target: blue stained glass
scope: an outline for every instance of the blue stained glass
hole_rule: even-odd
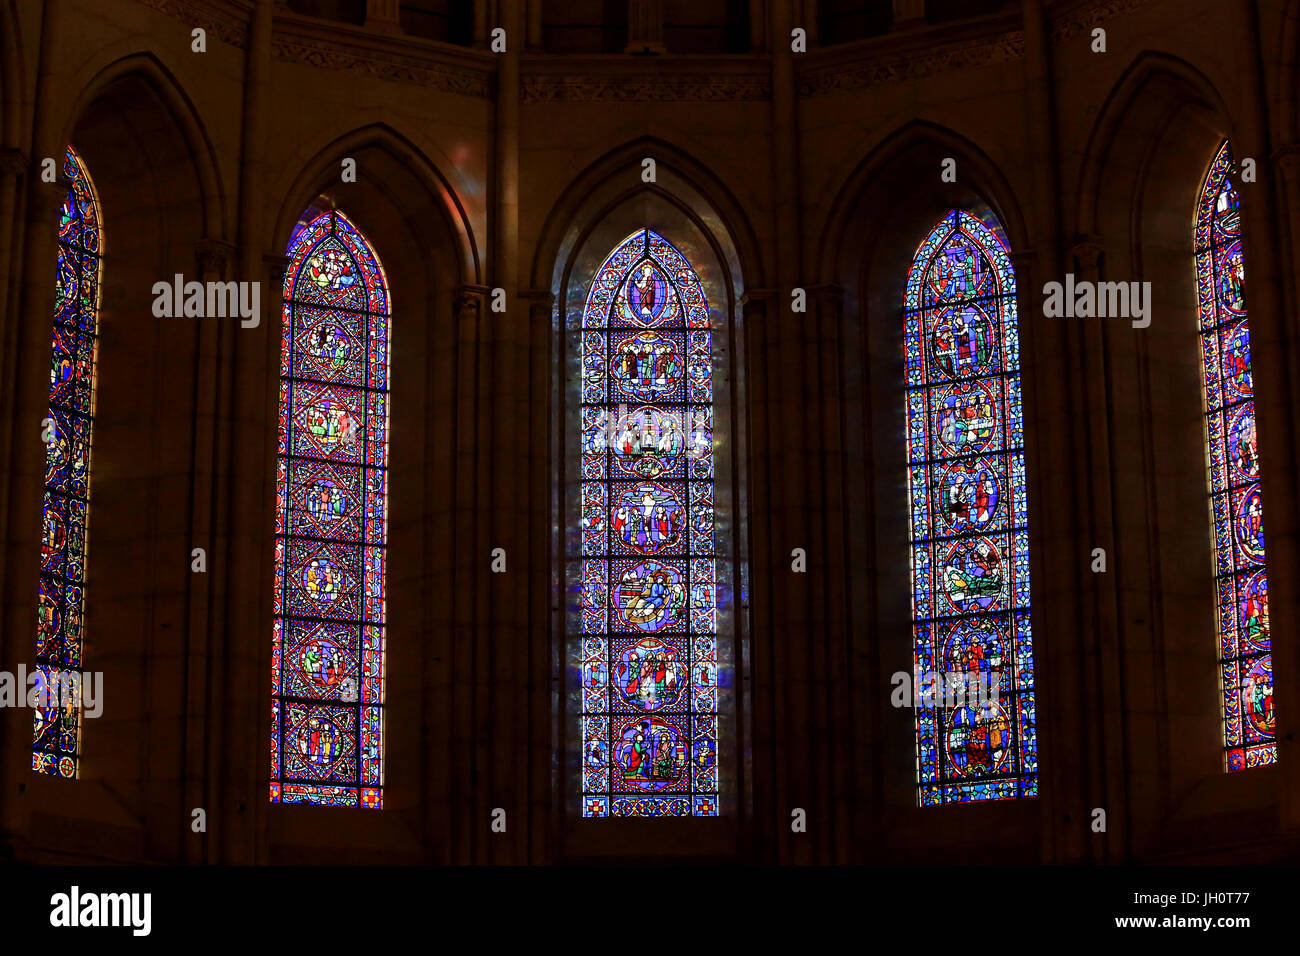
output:
[[[80,680],[83,661],[85,585],[95,384],[96,337],[102,275],[103,232],[96,189],[78,153],[69,145],[64,156],[63,172],[71,187],[62,208],[58,230],[48,418],[46,435],[47,453],[41,552],[41,574],[37,605],[36,689],[44,692],[35,711],[32,767],[39,773],[72,779],[79,775],[81,748]]]
[[[1214,530],[1218,637],[1224,720],[1225,766],[1231,772],[1277,761],[1265,541],[1251,361],[1249,319],[1245,299],[1240,200],[1230,143],[1224,142],[1211,164],[1197,207],[1195,228],[1199,315],[1209,466],[1210,512]]]
[[[290,243],[284,293],[277,487],[270,800],[274,802],[382,808],[387,462],[389,307],[385,274],[370,244],[342,213],[327,210],[300,224]]]
[[[653,231],[638,231],[619,244],[595,274],[583,314],[581,406],[582,690],[582,812],[585,817],[717,816],[718,812],[718,735],[717,570],[715,566],[712,374],[713,364],[709,311],[700,280],[684,255]]]
[[[941,219],[920,245],[909,273],[904,305],[904,343],[916,690],[918,802],[923,806],[1037,795],[1037,767],[1024,450],[1015,277],[1002,231],[956,209]]]

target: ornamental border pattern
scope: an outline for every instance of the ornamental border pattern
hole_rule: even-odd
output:
[[[1052,22],[1051,37],[1053,42],[1061,42],[1085,31],[1090,31],[1094,27],[1117,16],[1133,11],[1149,4],[1151,0],[1098,0]]]
[[[185,21],[191,25],[205,28],[224,42],[242,48],[247,46],[247,26],[244,18],[232,14],[229,9],[218,3],[211,3],[206,0],[140,0],[144,5],[175,19]]]
[[[679,101],[716,101],[739,102],[771,99],[771,88],[769,76],[732,76],[668,77],[649,74],[597,77],[546,75],[532,75],[521,78],[521,100],[526,103],[615,101],[622,102]]]
[[[847,67],[841,64],[808,71],[798,78],[797,90],[800,95],[813,96],[849,91],[957,70],[977,68],[1022,57],[1024,52],[1024,33],[1018,30],[1005,33],[993,38],[975,40],[952,44],[919,54],[903,55]]]
[[[768,100],[771,96],[770,76],[752,74],[681,76],[634,73],[597,77],[534,72],[521,77],[521,101],[527,103],[572,102],[735,102]],[[433,56],[407,55],[368,48],[344,41],[279,32],[271,37],[273,54],[279,60],[323,69],[356,71],[384,80],[435,88],[449,93],[489,99],[494,87],[491,70],[447,65]],[[1014,30],[990,37],[944,45],[930,50],[890,56],[877,62],[839,63],[809,70],[796,77],[798,94],[815,96],[844,92],[1019,59],[1024,55],[1024,31]],[[218,0],[141,0],[145,5],[176,19],[203,26],[223,41],[244,49],[248,43],[247,23]],[[1051,23],[1051,41],[1061,43],[1106,21],[1144,6],[1150,0],[1091,0]]]
[[[434,59],[358,49],[303,37],[273,34],[271,43],[273,55],[280,60],[324,69],[362,72],[380,79],[435,88],[445,92],[479,98],[488,98],[493,88],[491,72],[445,65]]]

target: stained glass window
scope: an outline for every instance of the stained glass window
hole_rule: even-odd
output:
[[[1195,243],[1208,448],[1209,476],[1217,593],[1217,628],[1220,652],[1226,767],[1231,772],[1276,761],[1275,724],[1265,548],[1248,316],[1244,298],[1244,265],[1239,199],[1230,144],[1224,143],[1210,167],[1197,209]]]
[[[1030,602],[1027,504],[1015,276],[1001,227],[955,209],[938,222],[917,250],[908,278],[904,307],[908,455],[915,664],[918,689],[928,698],[917,707],[918,800],[922,806],[1036,795],[1038,770]]]
[[[618,245],[597,271],[586,302],[581,330],[582,740],[582,811],[584,817],[653,817],[718,815],[718,677],[711,322],[702,284],[688,260],[662,236],[647,230],[636,232]]]
[[[48,416],[43,434],[47,449],[38,605],[36,662],[38,687],[46,692],[35,709],[33,770],[49,775],[75,779],[79,771],[81,736],[80,683],[83,660],[85,585],[97,327],[102,269],[103,235],[98,198],[91,179],[78,153],[69,145],[63,160],[63,174],[71,182],[68,197],[62,206],[57,241],[57,259]]]
[[[377,808],[382,807],[382,734],[390,307],[384,272],[370,244],[342,213],[326,210],[301,223],[289,246],[283,306],[277,491],[270,800],[274,802]]]

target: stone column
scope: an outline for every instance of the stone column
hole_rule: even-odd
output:
[[[1282,480],[1265,488],[1267,550],[1270,599],[1270,632],[1273,636],[1274,676],[1280,777],[1278,788],[1282,828],[1300,829],[1300,760],[1293,742],[1300,728],[1296,715],[1300,705],[1300,656],[1283,636],[1295,633],[1292,625],[1300,611],[1300,601],[1293,595],[1280,595],[1280,583],[1299,578],[1295,554],[1300,547],[1290,535],[1286,548],[1273,528],[1287,521],[1286,513],[1273,507],[1274,487],[1291,496],[1294,484],[1283,473]],[[1271,163],[1279,197],[1277,230],[1290,240],[1280,248],[1290,250],[1290,258],[1280,266],[1289,276],[1290,288],[1284,290],[1285,311],[1270,323],[1283,329],[1294,328],[1295,303],[1300,302],[1300,142],[1276,147]],[[1300,375],[1300,348],[1294,333],[1285,333],[1289,347],[1265,360],[1275,366],[1271,378],[1280,373],[1286,377],[1286,382],[1273,382],[1257,371],[1255,377],[1256,394],[1266,391],[1280,394],[1274,400],[1293,410],[1296,399],[1295,379]],[[1300,421],[1291,413],[1276,441],[1269,441],[1263,425],[1258,426],[1266,439],[1259,444],[1264,474],[1271,475],[1280,467],[1292,467],[1296,459],[1295,450],[1300,441]],[[1261,339],[1257,337],[1265,305],[1255,293],[1256,243],[1248,243],[1250,285],[1247,302],[1250,314],[1253,365]],[[1245,210],[1249,230],[1253,229],[1251,207],[1259,203],[1252,193],[1246,193]],[[1276,465],[1263,455],[1266,443],[1290,447],[1275,450]],[[1294,523],[1300,508],[1288,506]]]
[[[750,53],[763,53],[766,48],[766,18],[764,4],[764,0],[749,0],[750,24]]]
[[[214,734],[221,734],[209,814],[220,820],[220,832],[209,836],[214,861],[241,864],[263,862],[267,839],[260,828],[267,818],[268,743],[262,731],[267,720],[272,594],[274,495],[265,493],[274,485],[278,394],[273,386],[279,346],[277,292],[267,285],[264,179],[272,63],[273,0],[257,0],[250,13],[244,83],[238,212],[238,260],[234,280],[262,283],[262,313],[257,327],[243,328],[240,322],[219,322],[215,334],[218,351],[214,472],[214,553],[210,551],[209,574],[216,577],[209,587],[226,589],[223,599],[215,600],[210,633],[217,646],[211,683],[217,689],[212,714]]]
[[[1258,0],[1232,0],[1225,12],[1244,27],[1236,32],[1234,57],[1242,82],[1242,108],[1234,112],[1234,157],[1239,164],[1248,157],[1257,159],[1257,182],[1241,185],[1244,252],[1248,268],[1248,300],[1262,492],[1266,514],[1269,609],[1275,691],[1279,827],[1293,831],[1300,826],[1300,749],[1295,742],[1300,730],[1300,647],[1287,637],[1295,634],[1300,620],[1300,493],[1293,478],[1300,463],[1300,383],[1300,349],[1294,329],[1300,291],[1282,251],[1296,244],[1284,240],[1296,226],[1279,200],[1289,192],[1288,169],[1295,161],[1285,159],[1276,167],[1266,158],[1273,155],[1269,110],[1271,97],[1257,64],[1272,56],[1271,38],[1262,38]]]
[[[804,808],[811,818],[829,822],[829,796],[821,776],[825,769],[824,707],[817,698],[825,637],[814,608],[816,588],[828,573],[823,546],[820,447],[814,426],[818,343],[807,328],[807,315],[793,312],[792,290],[803,287],[800,220],[799,136],[790,4],[772,3],[768,8],[772,66],[771,146],[773,161],[772,195],[776,290],[764,318],[767,353],[763,362],[750,367],[765,374],[749,378],[752,387],[762,383],[769,412],[767,435],[753,439],[773,449],[772,474],[774,491],[765,508],[754,513],[771,515],[771,608],[754,610],[755,621],[761,613],[771,614],[771,633],[762,636],[755,626],[754,639],[773,642],[779,679],[775,688],[782,725],[799,730],[786,738],[788,749],[777,757],[777,819],[789,819],[792,808]],[[807,863],[829,858],[830,827],[809,827],[807,834],[793,839],[785,826],[778,852],[780,863]],[[799,574],[791,568],[793,550],[804,550],[808,571]]]
[[[555,296],[548,288],[521,291],[518,298],[527,307],[528,388],[518,390],[517,397],[527,405],[518,412],[528,428],[523,478],[526,488],[522,506],[529,531],[526,543],[528,589],[524,605],[525,623],[520,661],[526,661],[527,696],[522,740],[527,740],[533,767],[549,767],[552,760],[566,760],[565,754],[554,755],[552,738],[553,700],[551,634],[555,634],[563,660],[564,627],[551,631],[552,615],[563,611],[553,607],[551,514],[555,483],[553,443],[533,437],[551,434],[552,390],[555,382],[554,349]],[[553,809],[550,773],[532,773],[522,798],[527,800],[526,843],[516,847],[513,863],[550,862],[553,849],[552,821],[563,817]],[[560,501],[564,494],[561,470]],[[561,741],[567,729],[561,728]]]
[[[211,677],[214,647],[211,617],[213,605],[212,573],[189,575],[189,611],[185,637],[187,665],[185,746],[186,764],[181,770],[186,806],[209,808],[214,769],[209,761],[216,752],[212,743],[220,743],[220,732],[212,720],[216,689]],[[190,320],[199,323],[197,350],[194,361],[195,390],[194,447],[190,540],[192,548],[203,548],[209,561],[215,560],[214,537],[215,495],[218,428],[217,418],[219,350],[219,319],[203,318]],[[238,252],[236,246],[223,240],[205,237],[195,245],[195,258],[200,282],[223,281]],[[195,833],[182,821],[182,859],[187,863],[205,863],[210,861],[208,835]]]
[[[667,52],[663,39],[663,0],[628,0],[628,42],[624,52],[636,54],[662,54]]]
[[[402,33],[400,23],[400,0],[367,0],[366,17],[364,25],[366,29],[387,33]]]
[[[1107,809],[1107,830],[1094,834],[1082,819],[1073,821],[1075,831],[1089,834],[1084,850],[1092,863],[1117,862],[1111,854],[1124,852],[1127,822],[1122,811],[1125,790],[1121,645],[1116,545],[1111,529],[1115,528],[1112,457],[1117,453],[1117,439],[1110,425],[1111,415],[1107,357],[1113,353],[1111,319],[1055,320],[1081,323],[1082,341],[1079,363],[1086,388],[1085,444],[1091,493],[1088,497],[1091,540],[1079,541],[1080,553],[1066,565],[1074,567],[1084,601],[1077,635],[1082,656],[1077,671],[1080,710],[1073,713],[1091,715],[1085,745],[1072,762],[1087,770],[1085,807]],[[1097,283],[1103,280],[1104,248],[1099,236],[1077,236],[1067,257],[1078,281]],[[1092,573],[1092,553],[1097,548],[1105,549],[1107,573]]]
[[[28,159],[22,150],[12,147],[0,148],[0,305],[6,304],[11,292],[11,281],[14,273],[11,244],[19,183],[28,166]],[[9,325],[13,314],[10,309],[6,308],[0,310],[0,343],[9,344]]]
[[[0,405],[11,407],[13,374],[12,363],[15,357],[18,325],[16,321],[19,289],[15,281],[22,255],[17,255],[18,262],[14,261],[16,250],[21,250],[21,245],[10,246],[15,232],[14,222],[19,194],[19,183],[29,163],[22,151],[14,148],[0,149],[0,380],[11,384],[7,387],[0,385]],[[8,467],[12,421],[0,418],[0,473],[8,474]],[[3,506],[3,486],[0,482],[0,541],[4,536],[7,520],[6,510]],[[0,549],[0,578],[3,578],[4,558],[3,549]],[[7,307],[12,300],[14,308]]]
[[[895,28],[907,28],[924,26],[926,22],[925,0],[893,0],[893,24]]]
[[[776,629],[772,620],[773,599],[769,585],[776,575],[789,571],[789,549],[781,562],[774,523],[760,516],[769,515],[775,495],[780,494],[781,476],[775,473],[775,433],[780,429],[772,423],[777,410],[768,395],[768,376],[762,373],[778,349],[770,313],[775,307],[775,289],[747,288],[740,302],[744,369],[748,369],[747,410],[749,438],[749,468],[746,479],[751,514],[761,518],[749,524],[750,598],[749,657],[736,659],[741,687],[749,701],[752,755],[753,831],[766,836],[755,840],[760,852],[755,862],[771,865],[783,856],[790,815],[784,785],[785,755],[776,749],[791,721],[786,696],[780,690],[784,676],[774,637]],[[736,515],[738,525],[744,516]]]
[[[3,625],[0,629],[0,668],[14,674],[21,663],[31,668],[35,651],[35,609],[38,590],[46,452],[42,434],[48,412],[57,239],[60,211],[71,189],[68,180],[46,183],[28,176],[27,215],[23,251],[20,305],[9,333],[14,348],[3,356],[12,378],[3,383],[7,464],[3,478],[5,529],[3,549]],[[46,780],[30,772],[31,712],[22,710],[21,717],[5,721],[0,755],[30,793],[21,801],[5,795],[0,833],[25,833],[24,819],[46,799]],[[82,668],[94,668],[94,649],[88,641]],[[66,787],[68,782],[55,780],[50,784]],[[59,812],[60,803],[43,809]],[[59,800],[58,791],[48,795]]]
[[[802,4],[802,15],[794,26],[802,26],[807,33],[809,48],[821,44],[820,12],[818,0],[805,0]]]
[[[447,771],[452,777],[451,800],[454,819],[478,819],[487,802],[491,775],[482,736],[490,732],[488,725],[488,659],[491,654],[489,588],[491,542],[487,524],[480,516],[491,507],[491,398],[484,371],[493,358],[486,344],[486,299],[492,290],[486,286],[466,285],[456,289],[453,302],[456,330],[456,464],[452,547],[455,554],[451,678],[453,682],[451,764]],[[492,836],[483,826],[453,828],[448,859],[457,864],[477,862],[479,845]]]
[[[526,45],[527,52],[540,52],[543,47],[543,33],[542,0],[526,0]]]
[[[499,806],[519,820],[527,803],[527,782],[518,771],[516,744],[527,737],[527,710],[518,690],[525,677],[528,632],[527,597],[532,580],[529,543],[536,516],[527,512],[527,468],[520,468],[520,455],[534,433],[530,428],[528,310],[518,298],[520,57],[525,33],[524,0],[500,0],[499,15],[508,35],[507,51],[498,57],[496,163],[496,228],[493,257],[489,261],[493,300],[483,316],[480,373],[491,398],[480,410],[479,440],[488,459],[477,511],[487,537],[486,548],[475,558],[486,577],[486,643],[481,664],[490,680],[479,683],[487,697],[477,705],[490,717],[484,730],[491,736],[491,765],[484,777],[483,803],[472,808],[473,820]],[[518,863],[524,830],[507,829],[507,835],[485,840],[474,857],[477,863]],[[491,552],[505,549],[506,572],[491,572]],[[505,312],[497,312],[497,289],[504,291]]]
[[[1028,493],[1032,526],[1037,528],[1031,548],[1037,688],[1046,685],[1062,694],[1049,715],[1039,708],[1041,854],[1045,863],[1085,853],[1080,825],[1064,823],[1070,799],[1079,793],[1086,772],[1077,767],[1073,757],[1081,743],[1072,734],[1079,730],[1076,672],[1081,639],[1079,622],[1083,613],[1078,576],[1094,534],[1088,531],[1089,478],[1079,472],[1087,441],[1082,426],[1087,390],[1076,358],[1084,346],[1081,327],[1071,320],[1047,320],[1042,315],[1041,283],[1062,278],[1059,215],[1059,179],[1047,19],[1042,0],[1021,0],[1025,36],[1024,79],[1024,134],[1037,220],[1029,225],[1037,243],[1014,256],[1019,296]],[[1053,488],[1052,498],[1076,501],[1076,512],[1033,507],[1033,501],[1047,501],[1047,488]],[[1063,556],[1057,561],[1047,562],[1047,554]],[[1069,838],[1072,850],[1057,845]],[[1050,646],[1041,635],[1052,635]]]
[[[809,287],[807,333],[815,344],[809,356],[816,364],[809,369],[810,381],[816,384],[816,398],[808,402],[817,412],[808,424],[819,456],[820,474],[817,486],[822,563],[826,573],[811,576],[812,622],[822,641],[810,648],[815,692],[825,697],[812,743],[822,748],[824,805],[830,814],[828,832],[835,835],[819,849],[818,862],[852,863],[854,844],[850,837],[858,826],[861,808],[854,804],[854,755],[863,751],[853,743],[863,729],[856,725],[851,688],[851,656],[855,651],[848,615],[849,543],[846,537],[848,514],[845,496],[866,493],[866,475],[845,473],[844,415],[844,337],[842,333],[844,290],[838,283]]]

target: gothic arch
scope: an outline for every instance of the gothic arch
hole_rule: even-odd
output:
[[[433,680],[452,680],[466,669],[462,622],[470,600],[445,569],[463,543],[464,527],[453,512],[475,493],[463,476],[474,456],[474,430],[465,428],[461,393],[477,372],[460,333],[467,325],[464,302],[482,292],[483,256],[463,199],[424,149],[387,124],[377,123],[341,135],[303,160],[271,151],[267,156],[269,210],[262,219],[269,263],[280,262],[305,208],[334,208],[348,216],[382,263],[390,295],[386,627],[384,718],[389,727],[429,727],[427,734],[384,732],[384,810],[327,846],[302,808],[263,804],[254,809],[264,824],[270,853],[292,859],[323,862],[356,851],[381,832],[407,846],[413,863],[454,844],[455,806],[465,782],[452,770],[452,700],[429,691]],[[256,638],[257,674],[270,673],[272,556],[268,550],[257,572],[264,596]],[[278,368],[281,320],[277,310],[266,345],[268,368]],[[262,473],[275,476],[275,428],[266,429]],[[265,728],[271,704],[269,693],[260,693],[247,719]],[[261,502],[264,526],[273,526],[274,496],[269,481]],[[356,182],[340,181],[341,161],[356,160]],[[277,395],[269,388],[265,403],[267,422],[276,422]],[[269,269],[272,283],[282,281],[276,268]],[[424,840],[410,841],[411,832],[424,833]]]
[[[136,689],[121,696],[110,718],[84,727],[82,777],[71,788],[51,789],[41,779],[32,784],[54,813],[74,807],[117,826],[124,846],[151,832],[162,854],[182,857],[181,834],[172,823],[180,808],[148,797],[134,784],[148,778],[155,762],[186,768],[183,734],[174,731],[194,692],[169,669],[176,658],[176,633],[189,640],[189,600],[197,578],[159,540],[194,540],[198,478],[194,477],[203,441],[194,428],[203,380],[202,335],[198,322],[153,318],[154,284],[179,273],[192,277],[201,254],[221,254],[226,236],[224,198],[211,147],[189,99],[154,54],[116,51],[81,69],[61,90],[66,101],[47,88],[39,94],[54,104],[37,120],[31,170],[46,156],[62,156],[69,142],[76,147],[98,192],[104,232],[104,268],[98,328],[84,667],[104,674],[105,683]],[[16,376],[19,407],[48,407],[53,281],[48,264],[59,213],[44,200],[54,194],[33,177],[26,237],[30,253]],[[28,523],[40,527],[41,501],[12,498],[14,538],[25,539]],[[110,794],[100,781],[111,778],[124,782],[122,790]],[[140,594],[153,587],[158,592],[147,601]],[[9,766],[21,766],[8,749]],[[27,625],[12,632],[30,634]]]
[[[1208,161],[1205,157],[1230,132],[1230,111],[1215,86],[1203,73],[1179,58],[1149,50],[1139,55],[1115,84],[1106,99],[1084,149],[1075,210],[1076,233],[1082,237],[1104,232],[1112,238],[1142,226],[1136,206],[1144,189],[1168,180],[1181,189],[1192,189],[1180,209],[1194,203],[1200,180]],[[1165,201],[1176,201],[1172,195],[1149,204],[1148,217]]]
[[[1126,853],[1141,858],[1177,841],[1183,829],[1199,827],[1206,803],[1225,798],[1260,808],[1275,800],[1268,783],[1249,773],[1224,777],[1212,525],[1209,512],[1194,220],[1206,174],[1222,143],[1238,132],[1234,114],[1214,82],[1186,61],[1160,52],[1143,51],[1116,82],[1103,105],[1083,153],[1074,209],[1066,209],[1066,222],[1074,224],[1074,247],[1067,250],[1066,267],[1087,280],[1150,283],[1150,326],[1138,329],[1128,321],[1100,320],[1090,338],[1100,357],[1093,372],[1107,409],[1095,411],[1093,456],[1109,470],[1110,483],[1094,490],[1095,506],[1103,510],[1114,547],[1109,558],[1119,575],[1114,581],[1115,631],[1111,667],[1124,691],[1115,708],[1130,712],[1146,701],[1163,717],[1151,722],[1114,718],[1111,760],[1122,761],[1125,786],[1150,790],[1156,797],[1125,826]],[[1248,260],[1253,240],[1246,206]],[[1261,427],[1261,447],[1269,444],[1266,420]],[[1251,315],[1264,303],[1262,282]],[[1135,409],[1137,414],[1114,415],[1117,408]]]
[[[847,630],[852,647],[849,681],[853,686],[884,686],[895,672],[913,672],[913,626],[906,433],[903,307],[908,275],[919,246],[944,215],[954,209],[976,214],[1004,232],[1015,266],[1022,317],[1027,313],[1033,271],[1021,257],[1033,247],[1019,194],[999,167],[980,146],[950,130],[924,121],[912,121],[883,138],[860,159],[839,188],[819,238],[813,263],[820,284],[842,291],[844,500],[846,504],[847,592],[858,597],[847,609]],[[977,852],[961,831],[930,824],[929,810],[916,809],[917,756],[914,727],[891,718],[898,712],[876,697],[856,693],[852,698],[851,733],[881,755],[874,766],[854,773],[852,786],[874,809],[861,837],[882,860],[929,852],[930,840],[957,856]],[[976,812],[997,819],[1007,852],[1018,858],[1037,859],[1040,801],[1015,800],[945,811],[957,814]],[[1031,519],[1038,499],[1036,467],[1042,435],[1035,422],[1034,329],[1022,318],[1020,326]],[[957,183],[939,185],[937,178],[945,158],[957,160]],[[1031,545],[1031,576],[1040,579],[1044,548]],[[1040,729],[1049,718],[1039,708]],[[905,845],[896,834],[910,833]]]
[[[738,296],[744,288],[764,288],[764,266],[757,241],[747,214],[732,192],[708,168],[680,148],[656,137],[642,137],[610,150],[577,175],[558,198],[545,219],[530,273],[533,289],[558,289],[574,246],[582,241],[584,230],[601,221],[609,211],[643,194],[657,196],[700,223],[717,220],[717,251],[724,252],[733,293]],[[655,158],[659,182],[643,184],[640,178],[642,159]]]
[[[988,204],[1003,226],[1013,250],[1028,249],[1029,238],[1025,219],[1014,189],[998,165],[978,145],[951,130],[923,120],[911,120],[894,129],[871,147],[844,177],[830,205],[826,222],[821,232],[814,261],[820,281],[846,283],[862,256],[862,244],[854,241],[853,229],[873,201],[886,200],[897,194],[899,183],[916,183],[915,189],[934,195],[933,180],[925,178],[940,170],[943,158],[956,158],[961,186],[953,185],[953,201],[963,197]],[[936,202],[934,208],[944,205],[952,206],[954,202]]]
[[[197,183],[202,215],[200,231],[194,235],[193,241],[203,238],[226,240],[233,236],[232,220],[233,210],[229,208],[219,166],[211,140],[194,102],[178,78],[178,73],[166,63],[159,51],[134,49],[123,43],[103,51],[97,60],[83,65],[71,83],[77,92],[69,104],[64,123],[49,127],[53,140],[47,145],[50,150],[71,140],[75,131],[86,119],[96,101],[126,88],[136,95],[115,104],[121,122],[130,122],[135,115],[143,125],[150,109],[138,98],[143,90],[160,102],[186,149],[189,166]]]
[[[373,198],[383,205],[403,207],[410,229],[422,242],[439,250],[438,260],[454,263],[457,282],[474,284],[484,282],[482,256],[465,204],[452,182],[418,145],[386,123],[376,123],[344,134],[319,148],[298,167],[284,166],[282,176],[269,178],[268,195],[284,197],[271,226],[272,254],[281,254],[304,207],[322,193],[333,194],[341,207],[361,211]],[[340,164],[345,157],[357,160],[358,175],[356,184],[340,184]],[[398,197],[421,197],[415,207]]]
[[[605,258],[628,237],[646,228],[664,238],[684,256],[698,275],[712,318],[714,475],[717,493],[715,530],[719,603],[729,609],[718,618],[717,642],[720,662],[736,675],[730,699],[723,692],[717,754],[722,783],[721,815],[708,829],[692,829],[703,841],[698,850],[723,859],[739,854],[748,801],[741,754],[747,737],[742,706],[741,645],[747,638],[741,583],[746,572],[744,465],[745,412],[741,300],[761,272],[753,234],[736,200],[710,173],[683,152],[648,137],[616,148],[578,175],[553,208],[543,230],[531,273],[535,288],[555,295],[556,419],[557,441],[551,475],[562,479],[555,503],[553,558],[562,587],[550,636],[561,661],[582,636],[580,616],[572,613],[579,583],[573,558],[580,553],[579,391],[583,312],[591,282]],[[557,851],[564,858],[597,858],[620,852],[621,840],[636,837],[638,827],[669,828],[686,825],[669,821],[579,819],[582,746],[578,715],[562,704],[558,714],[561,768],[554,790],[560,828]],[[656,160],[657,183],[641,183],[641,160],[648,156]]]

